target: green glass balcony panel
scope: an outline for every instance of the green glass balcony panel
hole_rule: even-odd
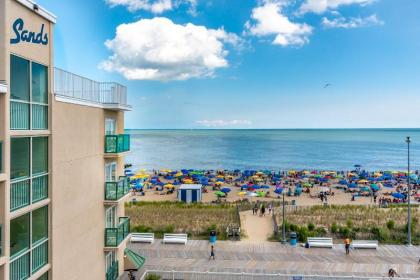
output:
[[[37,130],[48,129],[48,106],[46,105],[32,104],[32,129]]]
[[[118,279],[119,270],[118,265],[118,261],[115,261],[108,269],[106,273],[106,280],[114,280]]]
[[[42,175],[44,176],[37,177],[32,179],[32,203],[48,198],[48,175]]]
[[[106,135],[105,138],[105,153],[119,153],[126,152],[130,150],[130,135],[128,134],[121,134],[119,135]]]
[[[30,181],[28,178],[27,180],[16,182],[12,182],[11,184],[10,197],[10,210],[13,211],[22,207],[26,206],[30,204]]]
[[[29,278],[30,274],[30,251],[27,251],[27,252],[14,259],[10,262],[10,280],[23,280]]]
[[[42,243],[38,245],[35,246],[32,250],[32,273],[36,272],[48,263],[48,240],[47,240]]]
[[[30,119],[29,115],[30,113],[29,106],[31,106],[27,103],[18,102],[14,101],[10,101],[10,128],[13,130],[28,130],[30,127],[30,122],[29,124]]]
[[[105,247],[118,247],[123,240],[128,236],[130,229],[130,219],[127,217],[120,217],[118,226],[115,228],[106,228],[105,231]]]
[[[116,182],[106,182],[105,185],[105,200],[115,201],[121,198],[130,192],[130,188],[127,176],[120,176],[119,180]]]

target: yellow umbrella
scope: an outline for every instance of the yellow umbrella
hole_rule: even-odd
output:
[[[219,182],[217,182],[214,184],[219,186],[223,184],[223,183],[218,181]]]
[[[185,179],[182,181],[186,184],[191,184],[194,182],[190,179]]]
[[[241,196],[246,195],[246,192],[242,191],[237,193],[239,194],[237,195]]]
[[[175,187],[175,186],[171,184],[167,184],[163,186],[166,188],[171,189]]]
[[[363,180],[359,180],[358,183],[364,184],[370,182],[367,180],[361,179]]]

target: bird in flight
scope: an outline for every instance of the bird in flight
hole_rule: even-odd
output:
[[[332,86],[332,84],[328,83],[326,83],[323,87],[324,89],[328,87]]]

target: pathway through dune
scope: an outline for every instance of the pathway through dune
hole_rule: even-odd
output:
[[[256,241],[266,241],[268,237],[269,237],[273,234],[273,230],[272,219],[271,215],[266,214],[263,218],[258,215],[253,215],[251,210],[247,211],[240,212],[241,224],[241,230],[245,231],[246,236],[243,240]]]

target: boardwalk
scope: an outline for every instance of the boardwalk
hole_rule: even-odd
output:
[[[411,247],[392,245],[383,245],[377,250],[357,250],[346,256],[342,245],[335,245],[333,249],[306,249],[302,247],[296,247],[284,246],[277,242],[225,241],[218,241],[216,245],[216,261],[209,261],[209,245],[207,241],[191,240],[186,246],[162,244],[160,240],[156,240],[154,244],[131,244],[127,246],[146,257],[146,269],[156,270],[203,271],[247,272],[262,273],[318,274],[327,275],[384,276],[392,266],[402,276],[420,278],[420,267],[417,263],[420,256],[420,246]]]

